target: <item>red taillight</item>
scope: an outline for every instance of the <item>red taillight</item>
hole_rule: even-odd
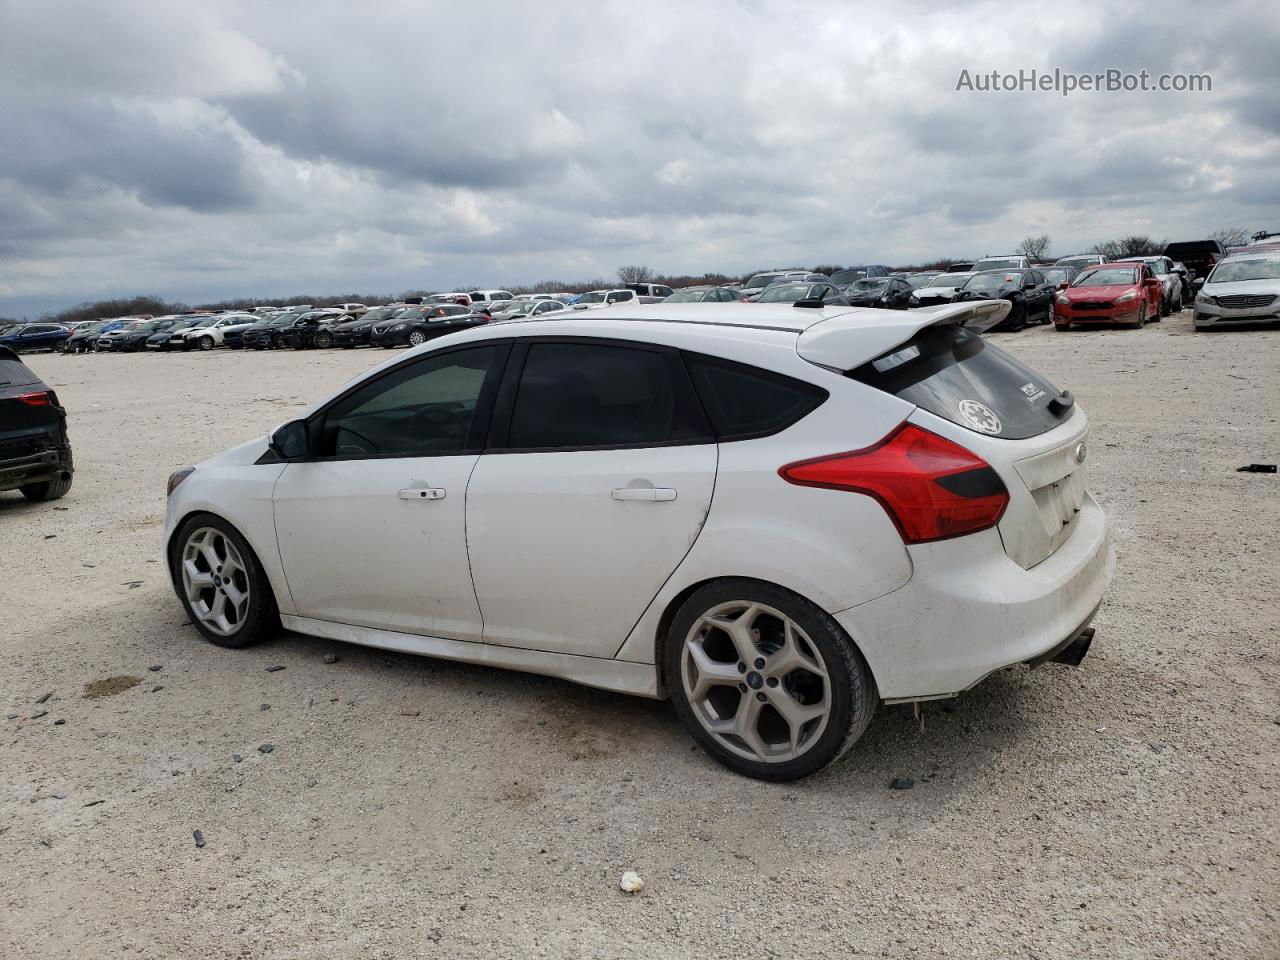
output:
[[[50,406],[51,402],[49,393],[44,391],[20,394],[16,399],[30,406]]]
[[[892,519],[906,543],[921,543],[949,538],[986,529],[998,523],[1009,501],[1007,489],[989,464],[960,445],[907,422],[878,443],[866,449],[800,461],[782,467],[778,474],[792,484],[864,493],[878,500]]]

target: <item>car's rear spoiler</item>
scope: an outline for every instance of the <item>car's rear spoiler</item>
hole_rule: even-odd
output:
[[[947,324],[959,324],[978,333],[988,330],[1006,317],[1012,305],[1006,300],[983,300],[892,313],[885,311],[856,311],[840,314],[813,324],[799,334],[796,350],[803,359],[835,371],[845,372],[881,355],[906,342],[926,327]]]

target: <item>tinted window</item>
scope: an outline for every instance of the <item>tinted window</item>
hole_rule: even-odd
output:
[[[338,402],[326,415],[322,449],[326,455],[344,457],[391,456],[416,456],[457,453],[480,446],[473,439],[473,423],[481,394],[498,348],[487,346],[452,352],[407,364]]]
[[[825,400],[829,394],[817,386],[742,364],[696,355],[686,355],[686,362],[697,392],[718,439],[731,440],[763,436],[780,431],[802,418]]]
[[[0,356],[0,386],[17,385],[27,385],[37,383],[37,379],[28,367],[19,360]]]
[[[1059,425],[1071,408],[1055,413],[1049,409],[1049,403],[1060,395],[1056,387],[977,334],[957,324],[927,327],[903,346],[849,373],[852,378],[897,396],[951,422],[976,431],[976,422],[996,428],[979,431],[1016,440],[1041,434]],[[984,408],[998,419],[998,424],[986,416]]]
[[[671,355],[658,351],[590,343],[535,343],[529,347],[513,406],[507,444],[515,449],[609,447],[684,442],[698,439],[706,433],[690,405],[687,388],[673,381],[673,373],[682,373]]]

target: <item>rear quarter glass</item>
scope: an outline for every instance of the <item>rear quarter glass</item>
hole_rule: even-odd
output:
[[[40,383],[34,373],[22,361],[8,357],[0,357],[0,388],[11,386],[25,386]]]
[[[1056,411],[1049,404],[1061,393],[1053,384],[977,334],[957,324],[927,327],[906,343],[848,373],[851,378],[895,396],[972,431],[1007,439],[1024,439],[1042,434],[1058,426],[1070,413],[1070,408]]]

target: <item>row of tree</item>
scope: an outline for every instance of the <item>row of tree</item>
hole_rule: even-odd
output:
[[[156,315],[178,313],[193,309],[227,310],[244,309],[281,303],[309,303],[319,307],[345,302],[382,303],[425,294],[430,291],[412,290],[397,295],[382,294],[300,295],[283,299],[233,298],[194,307],[152,296],[144,296],[87,302],[41,317],[48,322],[70,323],[99,318],[145,314]],[[691,275],[661,274],[644,265],[624,265],[617,270],[617,282],[621,284],[651,282],[676,288],[701,284],[718,285],[734,282],[741,279],[718,273]],[[1088,252],[1104,254],[1111,260],[1162,253],[1168,241],[1146,235],[1134,234],[1095,244]],[[604,277],[587,281],[546,280],[532,285],[511,287],[516,293],[578,293],[612,286],[615,282]],[[1047,233],[1025,237],[1014,251],[1034,261],[1044,261],[1049,255],[1052,240]],[[1229,247],[1249,243],[1250,233],[1243,227],[1223,226],[1209,235]],[[955,263],[970,262],[967,257],[955,257],[899,266],[903,272],[946,268]],[[845,268],[834,264],[819,264],[811,267],[801,265],[766,269],[806,270],[829,275]]]

